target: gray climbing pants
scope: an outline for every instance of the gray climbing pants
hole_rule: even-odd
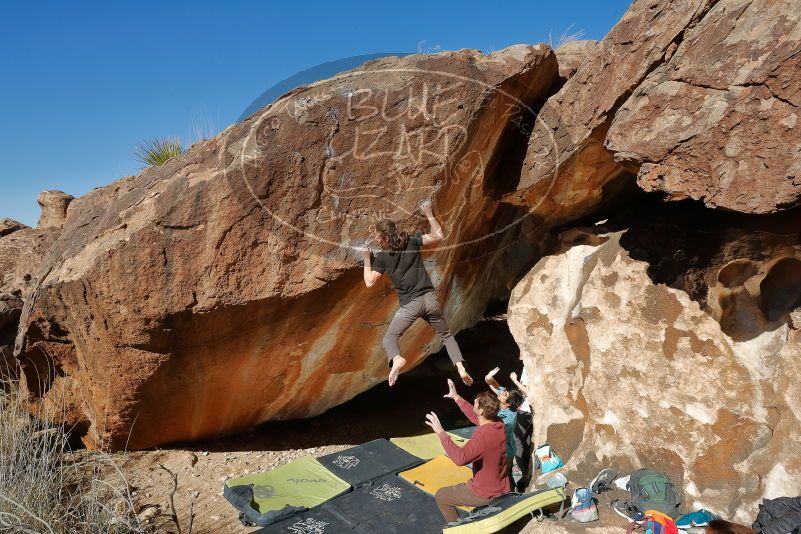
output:
[[[393,357],[400,354],[399,338],[418,318],[422,318],[428,322],[437,333],[442,341],[453,364],[464,361],[458,345],[453,335],[450,331],[436,298],[435,292],[431,291],[412,300],[399,308],[391,322],[383,339],[383,345],[386,351],[388,360],[390,364]]]

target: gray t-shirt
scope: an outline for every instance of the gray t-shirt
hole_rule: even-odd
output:
[[[388,249],[376,254],[372,267],[374,271],[388,274],[394,285],[401,306],[426,293],[435,289],[424,267],[420,253],[420,248],[422,244],[422,235],[418,233],[410,236],[405,250],[399,251]]]

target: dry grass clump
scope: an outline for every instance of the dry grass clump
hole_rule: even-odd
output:
[[[15,382],[0,383],[0,532],[64,534],[151,534],[155,529],[141,525],[136,515],[131,489],[111,456],[101,453],[82,451],[71,451],[63,428],[34,419],[28,414],[27,403]]]
[[[585,30],[583,29],[578,30],[571,33],[574,25],[572,24],[560,34],[554,42],[554,37],[551,31],[549,31],[548,43],[551,48],[556,49],[567,44],[584,39],[586,34]]]

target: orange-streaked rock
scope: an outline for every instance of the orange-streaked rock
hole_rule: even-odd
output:
[[[25,304],[16,350],[23,367],[23,386],[46,403],[66,402],[67,423],[82,425],[88,446],[133,449],[236,432],[268,420],[309,417],[345,401],[387,377],[387,364],[380,341],[398,302],[388,282],[367,290],[353,246],[361,243],[377,216],[395,217],[408,229],[423,228],[426,221],[414,210],[428,196],[447,234],[446,242],[423,255],[454,331],[475,323],[489,299],[509,293],[510,285],[533,258],[540,233],[524,210],[495,201],[491,194],[502,176],[507,153],[525,144],[531,107],[541,105],[558,76],[556,57],[549,47],[520,45],[487,55],[472,50],[381,59],[337,77],[293,90],[262,111],[161,166],[101,188],[71,202],[61,240],[39,273],[36,297]],[[414,365],[436,346],[432,331],[420,321],[403,337],[402,348]]]
[[[604,147],[608,128],[623,101],[664,58],[671,45],[692,25],[698,21],[714,2],[710,0],[636,1],[604,39],[595,46],[556,95],[550,98],[541,111],[531,136],[517,187],[503,197],[504,201],[529,207],[532,212],[547,221],[557,223],[579,218],[593,211],[616,191],[616,179],[626,177],[625,168],[614,160],[613,153]]]

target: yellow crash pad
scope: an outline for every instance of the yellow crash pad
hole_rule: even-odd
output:
[[[446,454],[438,437],[435,433],[431,433],[418,436],[391,438],[390,442],[413,455],[424,460],[430,460],[434,458]],[[448,433],[452,440],[461,447],[468,441],[467,439]]]
[[[399,476],[423,491],[433,496],[439,488],[465,483],[472,477],[472,470],[465,466],[458,466],[446,456],[440,455],[422,465],[412,469],[399,473]]]

